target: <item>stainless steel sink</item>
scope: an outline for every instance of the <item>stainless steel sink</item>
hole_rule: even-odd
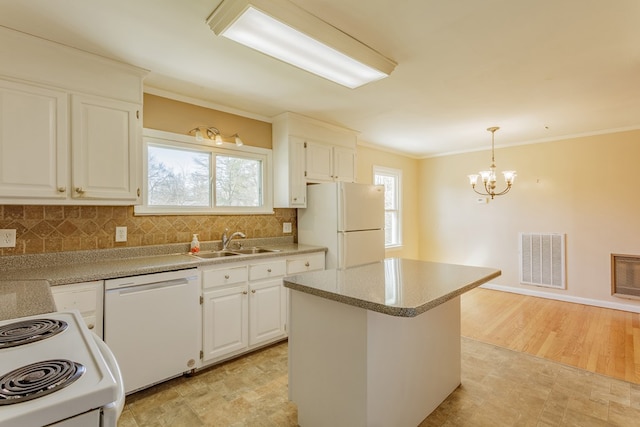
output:
[[[192,253],[192,255],[201,258],[209,259],[210,258],[215,258],[240,255],[240,253],[227,251],[213,251],[211,252],[206,252]]]
[[[245,248],[241,249],[233,250],[233,252],[241,254],[257,254],[271,252],[279,252],[279,250],[272,249],[268,249],[257,247],[253,247],[251,248]]]

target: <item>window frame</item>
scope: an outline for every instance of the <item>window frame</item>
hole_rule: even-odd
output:
[[[244,145],[239,147],[232,143],[225,142],[221,145],[217,145],[212,141],[207,140],[197,141],[195,137],[150,129],[144,129],[141,147],[142,171],[140,179],[142,204],[134,206],[134,214],[139,215],[232,215],[255,214],[273,214],[272,150],[263,148]],[[201,151],[210,155],[210,206],[148,206],[148,146],[150,145],[193,151]],[[239,206],[215,207],[215,192],[216,154],[258,160],[262,162],[262,206],[256,207],[245,207]]]
[[[373,183],[376,184],[376,177],[378,176],[393,177],[395,184],[395,201],[396,209],[385,209],[385,214],[388,212],[395,212],[397,221],[397,233],[394,243],[387,244],[385,238],[385,249],[401,248],[403,246],[402,233],[402,170],[398,169],[374,165],[373,168]]]

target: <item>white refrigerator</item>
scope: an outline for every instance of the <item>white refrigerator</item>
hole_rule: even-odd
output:
[[[384,231],[384,186],[338,182],[307,185],[307,208],[298,208],[298,243],[303,244],[323,246],[327,247],[326,269],[345,268],[380,261],[385,258]]]

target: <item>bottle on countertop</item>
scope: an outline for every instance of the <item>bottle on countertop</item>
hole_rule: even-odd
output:
[[[196,253],[200,251],[200,243],[198,239],[198,234],[193,234],[193,238],[190,245],[190,250],[192,253]]]

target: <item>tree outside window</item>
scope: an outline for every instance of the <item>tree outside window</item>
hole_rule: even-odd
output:
[[[144,190],[143,205],[136,206],[136,214],[173,214],[242,213],[272,213],[270,171],[271,151],[255,147],[215,147],[191,142],[191,137],[177,136],[176,140],[148,137],[144,139],[146,170],[143,186]]]

